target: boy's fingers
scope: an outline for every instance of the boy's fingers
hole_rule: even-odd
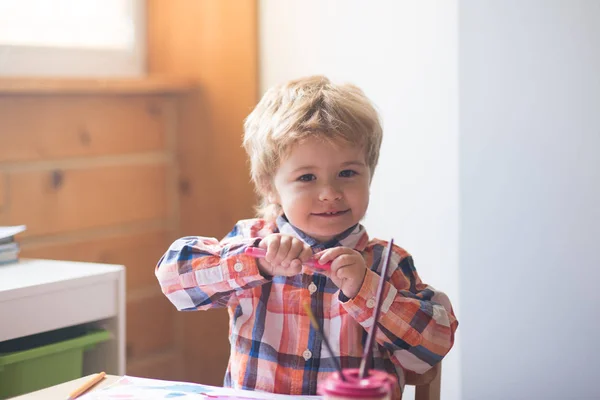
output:
[[[286,260],[288,264],[292,262],[294,260],[299,258],[303,249],[304,243],[298,240],[292,240],[291,244],[290,249],[286,258]]]
[[[285,276],[293,276],[299,274],[302,270],[302,263],[297,259],[293,259],[287,266],[285,265],[279,265],[275,267],[276,271],[276,275]]]
[[[329,254],[330,256],[331,250],[332,249],[326,249],[328,250],[324,250],[315,254],[315,259],[322,264],[323,264],[329,261],[330,259]]]
[[[296,259],[292,260],[288,268],[290,270],[288,271],[294,274],[292,275],[295,275],[301,272],[302,268],[302,263],[299,259]]]
[[[343,254],[347,254],[350,249],[343,247],[335,247],[337,248],[328,249],[322,252],[319,257],[318,260],[320,264],[324,264],[335,259],[339,256]]]
[[[287,236],[282,236],[281,238],[280,236],[279,246],[276,257],[275,258],[274,263],[281,266],[288,256],[291,246],[291,238]]]
[[[272,239],[267,241],[267,252],[265,258],[269,263],[273,263],[277,255],[280,243],[279,240],[274,240]]]
[[[305,262],[312,258],[313,256],[312,250],[309,245],[304,245],[302,250],[298,258],[303,262]]]
[[[275,275],[275,271],[273,266],[267,261],[263,258],[259,258],[257,262],[259,263],[263,270],[264,271],[266,271],[269,275],[273,276]]]
[[[355,263],[356,261],[355,257],[351,254],[345,253],[340,255],[335,259],[336,269],[341,268]],[[333,264],[332,267],[333,269]]]
[[[335,272],[337,278],[341,280],[352,277],[352,272],[350,268],[348,268],[348,265],[343,265],[342,263],[342,266],[338,268]]]

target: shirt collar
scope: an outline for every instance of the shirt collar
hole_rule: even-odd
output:
[[[369,239],[365,228],[360,224],[355,225],[328,241],[321,243],[316,239],[308,235],[291,224],[285,215],[282,215],[277,218],[276,223],[280,233],[290,235],[298,238],[310,246],[315,252],[334,247],[342,246],[351,248],[361,252],[366,246]]]

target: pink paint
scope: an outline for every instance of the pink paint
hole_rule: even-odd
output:
[[[343,372],[346,381],[341,380],[338,372],[333,373],[319,386],[318,390],[325,400],[358,399],[364,400],[368,399],[377,400],[390,400],[397,391],[397,378],[394,376],[383,371],[373,370],[368,370],[368,376],[362,379],[359,378],[359,369],[344,369]]]
[[[264,258],[266,255],[266,250],[258,247],[247,247],[245,250],[245,254],[255,257],[260,258]],[[311,259],[303,263],[303,264],[315,269],[326,270],[331,270],[331,263],[320,264],[317,260]]]

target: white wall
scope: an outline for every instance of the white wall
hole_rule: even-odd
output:
[[[591,0],[470,0],[429,2],[383,1],[372,2],[320,0],[264,0],[261,4],[261,89],[291,78],[321,72],[339,81],[349,80],[361,86],[380,108],[386,133],[381,161],[372,189],[372,203],[366,222],[372,234],[386,238],[392,236],[413,254],[422,278],[449,293],[459,313],[461,345],[454,349],[444,364],[443,399],[600,399],[600,385],[595,382],[600,371],[596,357],[600,352],[598,337],[600,309],[600,252],[594,248],[600,237],[600,103],[600,2]]]
[[[365,223],[371,235],[387,239],[393,236],[396,242],[413,254],[417,268],[423,280],[445,291],[451,298],[460,318],[458,291],[458,129],[457,2],[445,0],[431,2],[387,0],[367,2],[355,0],[262,0],[260,10],[260,72],[261,90],[289,79],[312,74],[324,74],[339,82],[349,81],[360,86],[379,108],[384,124],[384,141],[380,163],[372,187],[371,205]],[[459,349],[458,344],[443,363],[443,399],[460,399],[460,378]]]
[[[600,156],[600,2],[591,0],[461,0],[459,9],[460,31],[460,205],[460,263],[463,399],[600,399],[600,367],[597,358],[600,353],[600,292],[597,287],[600,280]]]

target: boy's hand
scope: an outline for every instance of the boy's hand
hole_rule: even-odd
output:
[[[334,283],[343,293],[347,298],[354,298],[358,293],[363,283],[367,269],[365,261],[360,253],[348,247],[337,247],[328,249],[315,254],[315,257],[322,265],[332,260],[331,269],[327,274]]]
[[[265,258],[258,259],[259,270],[265,274],[273,276],[291,276],[299,274],[302,270],[302,265],[313,256],[312,249],[306,244],[300,240],[292,236],[280,234],[271,234],[262,239],[258,246],[267,250]]]

